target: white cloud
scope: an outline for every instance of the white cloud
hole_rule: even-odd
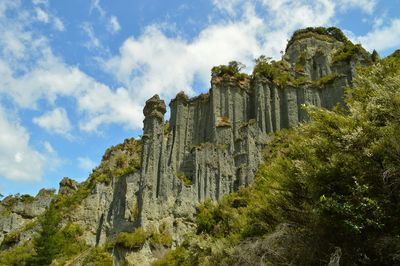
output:
[[[355,37],[356,41],[360,42],[363,46],[369,50],[373,50],[374,49],[382,51],[392,48],[396,48],[400,47],[400,19],[395,19],[390,21],[389,25],[385,25],[375,28],[370,32],[363,36]]]
[[[154,26],[147,28],[139,38],[128,38],[121,47],[119,55],[106,62],[106,69],[112,74],[130,90],[130,94],[136,96],[137,103],[141,105],[146,99],[156,93],[166,98],[170,98],[181,90],[185,90],[192,95],[191,85],[197,75],[205,84],[209,83],[211,66],[227,63],[232,60],[239,60],[251,64],[252,59],[261,53],[257,39],[258,32],[262,33],[262,22],[258,17],[248,16],[242,21],[210,26],[201,32],[191,43],[179,37],[173,38],[168,37],[158,28]]]
[[[213,66],[227,63],[232,60],[238,60],[247,65],[253,65],[253,59],[262,54],[272,55],[276,58],[280,56],[280,52],[284,47],[292,31],[304,26],[321,25],[328,23],[334,14],[334,5],[328,1],[321,0],[312,2],[306,1],[266,1],[262,4],[269,15],[267,20],[263,20],[255,11],[256,7],[245,2],[241,7],[241,15],[231,21],[223,21],[209,26],[202,30],[197,37],[190,41],[180,37],[169,37],[157,26],[147,27],[143,34],[136,38],[131,37],[126,40],[121,47],[118,55],[105,62],[106,69],[118,79],[129,90],[131,95],[136,95],[137,104],[144,101],[155,93],[160,94],[162,98],[168,100],[181,90],[185,90],[189,94],[193,93],[192,86],[194,79],[199,78],[206,87],[210,78],[210,70]],[[218,0],[213,3],[223,3]]]
[[[57,108],[55,109],[42,115],[43,116],[33,118],[33,122],[39,126],[50,132],[55,133],[66,136],[69,136],[70,133],[69,133],[72,127],[66,111],[65,109],[61,108]]]
[[[107,27],[108,31],[112,33],[113,34],[118,33],[121,29],[121,27],[117,18],[118,17],[112,16],[111,16],[109,20],[108,26]]]
[[[88,171],[90,171],[96,167],[96,163],[89,158],[87,157],[78,157],[78,164],[81,169]]]
[[[94,9],[95,10],[103,17],[104,17],[106,13],[102,7],[100,5],[100,0],[92,0],[91,3],[89,12],[91,13]]]
[[[43,4],[44,5],[48,5],[48,0],[32,0],[32,3],[35,5]]]
[[[225,12],[230,15],[234,17],[237,13],[237,6],[243,2],[243,0],[213,0],[213,5],[218,9]]]
[[[103,124],[108,124],[117,123],[122,125],[127,128],[140,128],[142,125],[143,116],[142,115],[142,103],[139,103],[133,100],[135,96],[129,93],[127,89],[123,88],[119,88],[114,92],[104,85],[93,83],[94,87],[90,90],[85,91],[78,99],[79,110],[85,114],[79,124],[81,129],[87,131],[96,131],[99,126]]]
[[[230,20],[213,22],[192,39],[188,40],[176,33],[172,37],[160,26],[154,25],[148,26],[140,36],[130,37],[122,44],[117,54],[103,61],[105,70],[113,76],[120,84],[120,88],[111,88],[86,74],[76,66],[66,64],[62,58],[54,55],[46,37],[42,35],[34,34],[23,25],[29,25],[28,21],[20,21],[9,28],[0,28],[3,38],[0,39],[0,47],[4,54],[13,54],[0,61],[0,93],[10,96],[20,108],[39,108],[43,99],[55,109],[58,97],[67,97],[72,98],[77,110],[79,128],[86,131],[96,131],[101,125],[116,123],[129,128],[142,128],[142,108],[146,99],[157,93],[167,101],[182,89],[193,95],[192,83],[199,80],[207,87],[210,77],[210,70],[213,66],[226,63],[232,60],[237,60],[251,66],[255,57],[264,54],[278,58],[292,32],[297,29],[308,26],[329,25],[332,21],[338,6],[329,0],[310,1],[306,0],[295,1],[281,0],[272,1],[262,0],[249,1],[237,0],[230,1],[222,0],[212,0],[218,10],[223,10],[233,16]],[[89,41],[86,46],[90,49],[104,49],[90,24],[84,22],[82,29],[87,34]],[[106,15],[98,0],[92,0],[91,10],[97,10],[102,16]],[[117,18],[113,30],[119,30]]]
[[[36,16],[37,20],[42,21],[40,22],[48,23],[49,21],[49,16],[44,10],[40,8],[36,8],[35,10],[36,12]]]
[[[45,141],[44,140],[43,145],[47,153],[51,154],[55,154],[55,151],[53,147],[49,142]]]
[[[12,180],[24,180],[39,181],[43,173],[44,163],[44,156],[32,148],[29,143],[30,136],[26,129],[21,126],[18,122],[14,121],[7,117],[5,109],[0,108],[0,151],[1,149],[0,158],[0,177]]]
[[[53,28],[59,31],[64,31],[65,28],[63,23],[61,19],[45,10],[41,8],[37,7],[35,8],[36,18],[36,19],[41,22],[46,24],[51,23],[52,23]]]
[[[57,17],[53,17],[53,25],[56,30],[60,31],[64,31],[65,29],[64,22],[63,24],[62,20]]]
[[[347,10],[357,8],[368,14],[372,14],[375,9],[376,3],[377,5],[377,0],[339,0],[338,3],[338,7],[342,10]]]
[[[87,34],[88,40],[85,45],[87,49],[100,49],[102,46],[100,41],[96,36],[93,28],[89,23],[85,22],[86,23],[83,23],[81,27],[83,31]]]

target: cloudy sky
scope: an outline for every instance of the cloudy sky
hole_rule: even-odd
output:
[[[70,0],[66,1],[46,0],[0,0],[0,193],[4,195],[19,193],[36,194],[41,187],[58,188],[58,183],[65,175],[82,182],[99,162],[106,148],[141,134],[143,116],[142,107],[146,99],[157,93],[168,102],[177,92],[183,90],[192,95],[209,90],[210,67],[234,60],[243,62],[250,71],[254,58],[264,54],[277,59],[294,30],[309,26],[336,26],[342,28],[354,42],[362,43],[369,50],[375,49],[384,57],[400,47],[400,0],[312,0],[204,0],[194,1],[172,0]]]

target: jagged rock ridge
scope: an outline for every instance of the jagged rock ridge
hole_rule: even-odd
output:
[[[88,187],[90,193],[84,197],[78,206],[64,217],[64,224],[71,222],[80,224],[84,231],[84,240],[90,245],[100,245],[117,236],[119,232],[126,231],[130,232],[140,227],[150,230],[166,230],[171,234],[175,245],[181,241],[185,233],[193,230],[196,204],[206,199],[218,200],[225,194],[235,191],[241,186],[251,184],[259,165],[262,161],[262,150],[268,142],[269,133],[292,127],[308,119],[301,105],[310,104],[330,109],[343,102],[344,88],[351,86],[357,64],[370,64],[370,55],[361,48],[354,53],[343,57],[348,43],[332,36],[312,32],[297,34],[289,44],[281,61],[274,63],[286,76],[284,82],[277,82],[257,73],[250,77],[213,72],[209,93],[191,98],[180,92],[169,104],[171,116],[168,122],[163,121],[167,105],[156,95],[147,101],[143,112],[145,116],[141,150],[139,171],[126,171],[106,174],[112,178],[104,182],[103,172],[97,176],[100,181]],[[133,251],[117,247],[113,250],[116,263],[123,258],[133,263],[145,265],[153,258],[162,253],[163,248],[145,243],[142,249]],[[128,158],[137,158],[138,152],[130,153],[122,148],[109,154],[111,165],[118,165],[117,154],[128,154]],[[59,193],[67,195],[76,191],[76,183],[65,179]]]

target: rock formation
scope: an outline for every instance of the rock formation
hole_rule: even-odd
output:
[[[13,243],[30,239],[34,228],[32,221],[35,221],[37,217],[43,213],[55,197],[55,190],[49,190],[43,189],[34,197],[27,195],[22,195],[8,196],[0,202],[0,244],[4,240],[11,243],[3,243],[5,247],[6,246]],[[11,234],[19,231],[23,231],[23,234],[15,234],[10,238]]]
[[[302,107],[309,104],[330,109],[343,103],[344,89],[352,85],[356,65],[370,63],[370,55],[361,48],[357,52],[345,57],[341,54],[348,43],[332,36],[315,33],[311,34],[296,35],[292,38],[281,61],[275,63],[290,79],[285,82],[277,82],[257,73],[252,76],[239,76],[213,73],[210,91],[191,99],[181,91],[170,103],[170,120],[165,122],[166,105],[157,94],[147,101],[143,111],[145,118],[141,144],[140,169],[134,173],[112,174],[111,182],[98,182],[90,187],[90,192],[73,211],[64,217],[64,222],[79,223],[84,230],[84,240],[91,245],[100,245],[113,238],[120,232],[131,232],[140,227],[150,230],[166,230],[171,234],[175,245],[181,241],[185,233],[193,230],[197,204],[206,199],[218,200],[224,195],[252,183],[259,165],[263,159],[262,151],[270,137],[269,133],[275,132],[283,128],[293,127],[309,119]],[[145,265],[160,252],[160,248],[147,243],[139,250],[113,249],[116,262],[125,257],[130,262]],[[63,179],[59,194],[68,195],[77,190],[77,184],[68,179]],[[133,155],[128,153],[126,147],[109,154],[110,158],[117,158],[119,154],[128,154],[127,163]],[[0,221],[0,228],[5,234],[18,227],[7,226],[10,222]],[[118,164],[118,159],[106,159],[111,164]],[[45,208],[49,203],[50,199],[40,206]]]

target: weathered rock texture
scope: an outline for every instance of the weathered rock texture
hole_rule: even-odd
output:
[[[307,115],[302,107],[305,103],[330,109],[339,104],[343,104],[344,88],[351,86],[356,64],[366,64],[370,59],[364,55],[357,55],[345,62],[332,63],[332,55],[344,45],[338,41],[325,41],[312,38],[307,38],[298,41],[289,46],[283,58],[282,62],[294,76],[306,78],[310,81],[306,84],[299,86],[288,84],[279,86],[265,78],[257,76],[252,79],[238,79],[232,76],[212,77],[211,88],[208,93],[192,98],[181,92],[170,103],[170,121],[164,122],[165,104],[157,94],[146,102],[143,139],[142,162],[138,195],[139,209],[138,226],[146,227],[167,222],[175,241],[179,242],[183,233],[191,229],[196,204],[206,199],[218,200],[225,194],[235,191],[241,186],[252,183],[257,169],[262,159],[262,150],[268,141],[268,133],[284,128],[293,127],[307,120]],[[335,77],[325,84],[317,83],[320,79],[329,75]],[[296,69],[300,62],[302,67],[300,71]]]
[[[161,225],[173,236],[174,246],[181,241],[185,233],[191,231],[194,226],[195,206],[206,199],[218,200],[224,195],[252,183],[257,169],[262,160],[262,150],[268,142],[269,133],[285,128],[293,127],[308,119],[302,107],[305,103],[330,109],[339,104],[343,104],[344,89],[352,84],[356,65],[369,63],[368,54],[356,54],[346,61],[333,62],[332,55],[344,45],[341,41],[330,39],[307,37],[292,43],[287,49],[281,63],[293,77],[305,79],[309,81],[299,86],[289,82],[284,85],[276,83],[258,75],[251,78],[238,78],[234,76],[212,76],[211,87],[208,93],[192,98],[180,93],[170,103],[170,120],[165,122],[166,105],[157,94],[147,101],[143,112],[145,116],[142,143],[140,170],[133,174],[114,176],[109,184],[97,183],[91,192],[66,218],[65,223],[70,222],[78,223],[85,230],[84,238],[89,245],[100,245],[108,239],[112,239],[121,231],[133,231],[138,227],[158,229]],[[119,248],[113,250],[117,265],[120,258],[125,258],[135,265],[146,265],[153,258],[160,254],[160,249],[146,243],[140,251],[131,251]],[[0,241],[3,234],[20,226],[23,214],[0,221]],[[67,195],[76,191],[77,184],[68,179],[64,179],[59,193]],[[328,82],[322,83],[317,81],[330,75],[335,77]],[[39,206],[47,206],[49,201]],[[33,217],[38,213],[27,215]]]
[[[41,189],[35,198],[28,195],[21,195],[9,196],[0,202],[0,244],[6,235],[11,232],[24,231],[28,231],[20,235],[16,235],[15,241],[23,241],[30,238],[32,233],[32,228],[26,228],[26,230],[22,230],[32,222],[36,220],[37,217],[45,211],[55,197],[54,190]]]

